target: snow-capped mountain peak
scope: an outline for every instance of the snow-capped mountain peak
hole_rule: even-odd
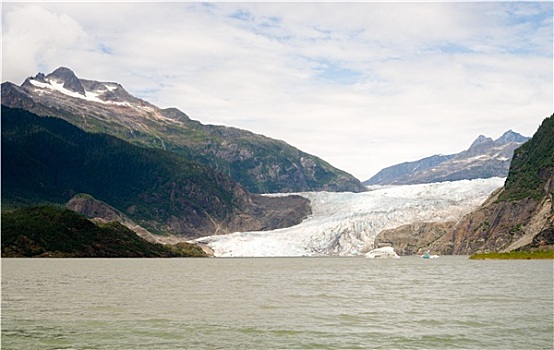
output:
[[[469,148],[473,148],[481,144],[489,142],[493,142],[493,139],[489,137],[487,137],[483,135],[479,135],[473,142]]]
[[[45,81],[46,80],[51,83],[56,83],[62,86],[66,90],[76,93],[80,95],[86,95],[85,90],[80,81],[74,73],[73,71],[68,68],[64,67],[60,67],[45,77]]]
[[[31,89],[41,95],[53,93],[60,93],[68,97],[77,98],[91,102],[123,106],[132,106],[141,101],[135,98],[125,91],[122,86],[116,83],[105,83],[87,80],[80,80],[69,68],[61,67],[47,75],[40,73],[33,77],[27,78],[22,87]]]
[[[516,132],[515,132],[510,129],[497,139],[494,142],[498,144],[507,144],[513,142],[519,143],[523,143],[527,141],[529,138],[522,135]]]
[[[468,149],[459,153],[446,156],[434,156],[421,159],[417,161],[398,164],[384,169],[368,180],[363,183],[369,185],[411,184],[461,180],[482,178],[503,177],[507,176],[514,150],[529,139],[513,131],[509,130],[496,140],[482,135],[478,136]]]
[[[102,82],[77,78],[73,71],[65,67],[61,67],[47,75],[40,73],[33,77],[27,78],[20,88],[9,84],[3,84],[2,94],[11,99],[31,98],[47,109],[38,114],[53,115],[62,108],[73,118],[84,118],[86,130],[89,119],[96,118],[119,124],[126,129],[137,130],[141,132],[154,133],[163,148],[166,148],[159,136],[153,132],[154,123],[174,124],[183,125],[182,119],[188,118],[183,114],[167,113],[163,110],[141,99],[135,97],[126,91],[120,84],[112,82]],[[84,116],[83,110],[87,110],[87,117]],[[48,109],[53,108],[53,113]],[[9,96],[15,93],[17,96]]]

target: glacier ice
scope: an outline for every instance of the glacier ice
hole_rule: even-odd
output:
[[[374,239],[380,231],[397,227],[401,225],[418,222],[440,222],[458,219],[478,206],[496,189],[502,186],[505,178],[490,178],[437,183],[382,187],[373,187],[371,191],[360,193],[310,192],[297,193],[311,200],[312,214],[301,223],[295,226],[270,231],[256,232],[243,232],[205,237],[192,241],[208,245],[213,250],[216,257],[258,257],[281,256],[322,256],[327,255],[350,256],[363,255],[373,249]]]
[[[366,258],[399,258],[393,247],[382,247],[380,248],[374,249],[367,253],[365,255]]]

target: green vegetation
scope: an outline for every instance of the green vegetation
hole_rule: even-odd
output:
[[[233,213],[239,204],[235,192],[238,186],[230,178],[207,167],[176,154],[162,150],[142,148],[108,135],[87,133],[58,118],[40,117],[25,111],[2,106],[2,207],[4,211],[35,204],[64,204],[76,193],[88,193],[122,211],[154,232],[163,232],[165,228],[156,226],[175,217],[188,219],[191,227],[195,227],[204,220],[223,220]]]
[[[480,231],[486,231],[490,229],[490,225],[489,221],[486,220],[480,224],[475,230],[475,232]]]
[[[509,201],[516,201],[528,198],[539,200],[545,196],[544,186],[548,178],[554,174],[554,132],[554,115],[545,119],[533,137],[515,151],[506,182],[504,190],[499,197],[498,202]]]
[[[517,224],[510,228],[510,233],[513,234],[517,232],[523,231],[522,230],[523,226],[520,222],[519,224]]]
[[[116,222],[97,225],[83,216],[65,208],[50,206],[33,206],[2,214],[2,224],[1,239],[2,257],[178,257],[205,256],[201,249],[185,243],[175,246],[166,246],[146,241],[127,228]]]
[[[199,246],[189,243],[185,242],[181,242],[176,244],[170,245],[165,245],[168,249],[179,256],[198,257],[206,257],[206,253]]]
[[[253,193],[280,192],[297,192],[315,190],[344,191],[361,192],[367,190],[359,181],[351,175],[334,167],[315,156],[305,153],[286,143],[244,130],[230,127],[203,124],[193,120],[177,109],[171,108],[149,112],[125,111],[115,106],[94,106],[75,99],[49,99],[46,95],[36,99],[36,90],[28,84],[18,88],[13,84],[4,83],[2,101],[6,105],[32,111],[39,115],[61,118],[82,129],[94,133],[105,133],[139,146],[170,151],[207,166],[228,176]],[[135,99],[122,90],[122,97],[140,105],[146,102]],[[160,115],[176,122],[169,122],[159,119]]]
[[[480,253],[471,255],[468,259],[475,260],[497,259],[499,260],[522,259],[554,259],[554,251],[511,251],[513,252],[497,253]]]
[[[186,146],[170,146],[172,151],[182,154],[203,164],[219,170],[238,182],[253,193],[297,192],[322,188],[327,185],[345,186],[340,176],[346,178],[351,176],[333,167],[321,159],[303,152],[291,146],[284,142],[242,130],[219,126],[203,126],[204,137],[194,142],[174,138],[169,142],[186,142]],[[361,190],[354,185],[351,190]]]

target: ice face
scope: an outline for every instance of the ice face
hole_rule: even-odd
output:
[[[214,255],[220,257],[273,256],[362,255],[372,249],[375,236],[383,230],[397,227],[401,225],[417,222],[440,222],[458,219],[478,206],[496,189],[503,185],[504,178],[491,178],[427,184],[388,187],[361,193],[344,193],[316,192],[298,193],[311,201],[313,214],[298,225],[292,227],[270,231],[258,232],[245,232],[206,237],[196,240],[206,244],[214,251]]]
[[[380,258],[399,258],[399,256],[395,252],[393,247],[383,247],[381,248],[374,249],[364,255],[367,258],[373,258],[371,259]]]

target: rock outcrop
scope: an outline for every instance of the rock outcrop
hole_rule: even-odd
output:
[[[516,202],[498,202],[497,199],[501,192],[478,210],[471,213],[466,216],[444,235],[430,244],[429,246],[432,251],[447,254],[466,255],[483,252],[504,252],[521,249],[527,250],[536,249],[552,249],[554,242],[550,233],[554,228],[554,212],[552,206],[552,196],[546,196],[540,201],[530,198],[523,199]]]
[[[93,222],[97,223],[118,222],[132,231],[142,238],[150,242],[165,244],[175,244],[186,241],[184,239],[174,235],[156,235],[139,225],[123,213],[104,202],[100,201],[89,195],[85,194],[76,194],[66,205],[67,208],[90,218]]]
[[[444,254],[447,249],[439,249],[435,242],[449,232],[450,232],[456,223],[449,220],[449,222],[420,222],[401,226],[396,228],[383,231],[376,236],[374,243],[374,247],[384,247],[389,246],[394,247],[395,251],[401,256],[420,255],[429,250],[442,254]]]

